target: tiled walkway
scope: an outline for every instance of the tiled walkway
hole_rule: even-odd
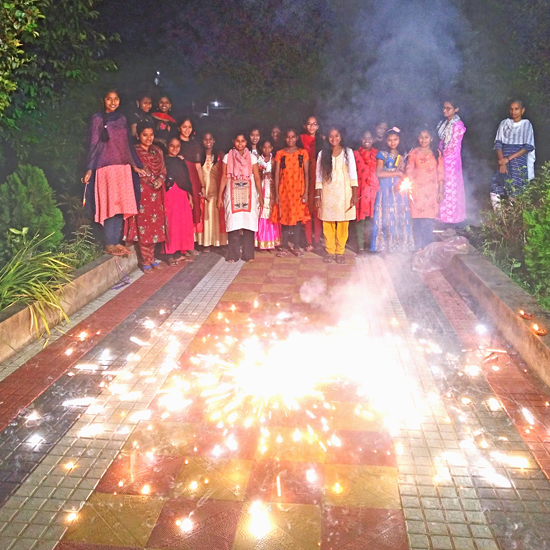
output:
[[[401,256],[348,258],[348,265],[325,264],[316,256],[281,258],[262,253],[253,264],[227,264],[215,254],[203,254],[190,264],[135,279],[130,286],[90,305],[75,325],[44,349],[28,348],[0,374],[0,550],[284,549],[365,550],[447,549],[451,550],[550,549],[550,438],[546,427],[550,418],[550,395],[527,374],[519,357],[470,309],[468,296],[459,296],[440,273],[422,278],[409,269],[410,259]]]

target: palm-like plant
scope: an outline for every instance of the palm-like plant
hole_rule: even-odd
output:
[[[68,255],[47,250],[46,242],[52,235],[42,238],[37,234],[27,242],[24,238],[19,249],[7,263],[0,268],[0,311],[5,309],[15,304],[24,304],[30,306],[31,316],[31,331],[34,326],[38,336],[40,335],[40,321],[49,336],[50,332],[49,320],[53,311],[66,320],[68,319],[62,304],[62,295],[63,287],[71,281],[70,274],[72,269]]]

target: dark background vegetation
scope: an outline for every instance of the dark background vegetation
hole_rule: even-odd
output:
[[[77,217],[88,119],[98,109],[102,91],[113,84],[119,88],[127,106],[139,90],[170,93],[176,115],[191,111],[191,103],[218,99],[230,102],[234,107],[228,119],[202,119],[200,124],[224,136],[231,125],[299,123],[305,115],[318,114],[322,123],[344,124],[352,141],[381,117],[403,128],[411,145],[416,127],[426,122],[433,124],[440,118],[442,103],[450,98],[459,105],[468,130],[464,150],[470,219],[476,221],[479,209],[486,205],[493,158],[492,144],[499,121],[507,115],[507,101],[518,96],[527,103],[527,115],[535,126],[538,162],[550,159],[550,116],[547,99],[550,94],[550,0],[429,0],[292,0],[235,1],[229,0],[150,0],[13,0],[0,7],[0,42],[4,43],[0,67],[0,183],[21,163],[42,167],[67,216]],[[154,84],[159,71],[160,85]]]

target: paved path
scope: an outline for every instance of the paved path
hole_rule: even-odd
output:
[[[348,258],[348,265],[325,264],[316,256],[281,258],[262,253],[253,264],[226,264],[217,254],[203,254],[190,264],[146,276],[135,276],[127,289],[109,292],[79,314],[67,331],[44,347],[31,346],[0,367],[0,544],[2,550],[318,549],[361,550],[449,549],[453,550],[550,549],[550,395],[528,373],[520,358],[484,320],[467,295],[459,295],[439,272],[422,278],[409,270],[410,259],[400,256]]]

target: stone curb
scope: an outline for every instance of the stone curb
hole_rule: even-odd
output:
[[[453,286],[463,285],[485,311],[489,317],[508,342],[516,349],[527,364],[546,385],[550,386],[550,334],[542,337],[535,334],[531,327],[535,322],[550,328],[550,314],[541,307],[536,300],[514,282],[480,253],[476,252],[464,255],[456,255],[451,264],[443,273]],[[519,309],[535,314],[535,320],[526,320],[518,315]]]
[[[73,272],[73,282],[65,287],[62,302],[68,316],[72,315],[93,300],[114,286],[122,277],[121,268],[127,275],[137,268],[137,262],[136,253],[126,257],[115,257],[105,254],[99,258]],[[45,327],[40,325],[38,335],[35,327],[31,328],[31,314],[29,306],[15,305],[0,313],[0,364],[21,349],[38,338],[46,332]],[[61,317],[58,312],[51,310],[48,315],[50,329],[60,323]]]

